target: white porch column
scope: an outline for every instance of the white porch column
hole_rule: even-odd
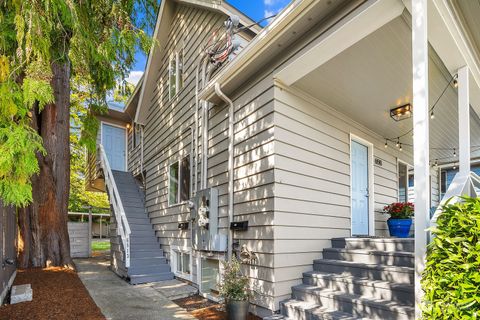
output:
[[[420,284],[421,276],[425,266],[427,235],[426,230],[429,224],[430,213],[429,192],[430,188],[429,183],[429,176],[430,172],[429,161],[429,116],[428,71],[428,49],[427,26],[427,0],[412,0],[412,54],[413,76],[413,106],[414,110],[413,114],[414,130],[414,181],[415,203],[415,307],[416,320],[421,317],[420,305],[423,299],[424,294]]]
[[[459,128],[459,173],[462,175],[468,175],[470,172],[470,113],[469,90],[469,70],[466,65],[458,70],[458,106]]]

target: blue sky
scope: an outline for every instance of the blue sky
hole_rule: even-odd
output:
[[[228,4],[229,3],[248,16],[254,21],[258,21],[264,18],[272,15],[277,13],[287,5],[291,0],[227,0]],[[146,57],[143,53],[139,51],[136,56],[136,62],[133,68],[129,78],[126,80],[136,85],[138,81],[143,73],[145,67],[146,61]]]

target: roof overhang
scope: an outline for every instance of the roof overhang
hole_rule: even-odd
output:
[[[219,101],[215,94],[215,83],[221,84],[223,90],[227,95],[234,91],[239,85],[245,81],[273,59],[273,57],[285,51],[286,48],[297,40],[299,34],[305,34],[320,23],[319,29],[313,32],[325,32],[338,22],[343,17],[357,8],[366,0],[335,1],[295,0],[281,12],[271,24],[264,28],[244,50],[231,62],[222,69],[209,83],[200,94],[200,99],[210,101],[215,103]]]
[[[258,25],[254,25],[255,22],[225,1],[217,0],[162,0],[157,19],[153,37],[158,43],[152,47],[149,54],[145,71],[143,84],[141,88],[138,104],[134,119],[135,123],[145,124],[147,107],[146,104],[151,100],[150,94],[154,92],[154,87],[156,84],[154,80],[154,75],[161,66],[161,58],[165,50],[168,38],[170,26],[174,17],[175,7],[177,3],[182,3],[200,7],[215,11],[227,15],[225,16],[237,15],[242,25],[247,26],[251,26],[247,31],[257,34],[263,29]]]
[[[390,0],[374,1],[370,0],[340,21],[333,27],[316,40],[313,46],[275,74],[275,78],[280,81],[289,86],[293,84],[343,51],[402,14],[404,6],[400,0]]]

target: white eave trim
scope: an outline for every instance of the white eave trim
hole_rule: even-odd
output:
[[[470,90],[471,104],[475,111],[480,115],[480,71],[479,62],[468,38],[465,34],[464,28],[457,19],[457,15],[448,0],[430,0],[429,13],[428,18],[430,19],[429,26],[442,24],[441,28],[429,28],[429,40],[448,69],[453,74],[463,66],[467,66],[474,81],[470,81]],[[442,32],[442,30],[447,30],[447,32]]]
[[[144,125],[143,121],[139,121],[139,115],[142,108],[143,102],[143,98],[145,94],[145,89],[148,82],[150,68],[154,54],[154,52],[158,45],[153,45],[148,56],[147,63],[143,76],[144,82],[141,88],[140,95],[137,108],[134,119],[134,122],[139,124]],[[159,27],[161,23],[160,19],[163,15],[165,8],[166,2],[169,0],[162,0],[160,8],[157,17],[156,24],[153,36],[154,41],[158,38]]]
[[[343,19],[333,28],[321,36],[320,40],[316,45],[278,72],[274,77],[289,86],[293,84],[337,55],[356,43],[402,14],[405,8],[401,0],[378,0],[376,1],[370,1],[360,7],[359,10],[354,12]]]

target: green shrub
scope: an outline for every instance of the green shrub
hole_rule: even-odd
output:
[[[251,292],[249,284],[249,278],[241,273],[241,266],[239,262],[236,257],[232,257],[232,260],[223,262],[224,272],[220,286],[220,294],[226,301],[231,300],[244,301],[248,300],[251,295]]]
[[[423,319],[480,319],[480,199],[464,197],[462,203],[447,205],[438,219],[436,228],[432,228],[432,232],[435,236],[428,247],[426,268],[422,280],[422,286],[425,292],[425,301],[423,307]]]

